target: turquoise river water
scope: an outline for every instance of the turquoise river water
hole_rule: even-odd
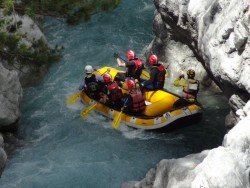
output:
[[[35,86],[24,89],[24,97],[22,105],[22,117],[20,123],[19,137],[23,140],[24,145],[16,150],[10,157],[0,180],[0,188],[66,188],[70,187],[99,188],[117,188],[124,182],[132,180],[139,180],[143,178],[148,170],[153,167],[162,159],[178,158],[220,145],[225,133],[224,125],[224,118],[228,111],[226,99],[220,95],[212,95],[207,92],[201,93],[200,101],[204,107],[203,119],[199,123],[171,132],[157,132],[137,130],[121,125],[118,131],[111,129],[111,121],[93,112],[86,121],[78,115],[83,107],[80,101],[68,109],[65,105],[65,100],[71,93],[76,92],[83,75],[83,69],[86,64],[90,64],[94,66],[116,65],[113,56],[114,52],[124,53],[129,48],[136,50],[140,54],[143,48],[150,43],[153,38],[152,27],[152,22],[154,14],[154,7],[151,0],[124,0],[120,6],[112,12],[95,15],[90,22],[74,26],[68,26],[62,21],[50,18],[46,20],[44,31],[50,44],[64,45],[63,59],[60,63],[54,64],[42,82]]]

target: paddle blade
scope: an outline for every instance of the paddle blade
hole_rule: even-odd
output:
[[[91,105],[86,108],[87,109],[82,110],[80,114],[82,118],[87,118],[89,115],[94,109],[97,104],[98,103],[95,103]]]
[[[78,93],[75,93],[69,96],[66,101],[66,105],[69,106],[75,103],[75,101],[76,103],[79,98],[81,93],[80,92],[76,92]]]
[[[120,112],[119,113],[114,119],[112,123],[112,127],[115,129],[117,129],[119,127],[122,116],[122,111]]]

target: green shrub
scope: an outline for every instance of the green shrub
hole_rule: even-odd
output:
[[[4,9],[5,14],[9,14],[13,13],[12,16],[5,17],[0,19],[0,59],[1,59],[13,64],[15,62],[19,63],[18,67],[22,67],[24,65],[29,65],[35,67],[40,67],[41,65],[48,64],[58,61],[61,57],[59,50],[55,48],[51,48],[51,47],[47,45],[43,38],[31,42],[31,47],[27,42],[23,42],[26,40],[26,34],[17,33],[17,29],[23,24],[19,21],[17,23],[15,16],[16,12],[11,12],[14,7],[13,0],[0,0],[0,4]]]
[[[19,65],[34,65],[38,67],[45,64],[49,64],[54,62],[60,60],[61,56],[59,50],[54,48],[52,50],[42,38],[36,41],[33,41],[32,46],[29,46],[21,41],[22,37],[20,34],[16,33],[12,34],[5,32],[0,32],[0,58],[10,63],[17,62],[21,64]]]
[[[25,38],[25,35],[22,35],[16,32],[16,28],[18,28],[18,24],[15,16],[16,12],[21,13],[25,12],[29,15],[33,17],[36,15],[46,15],[65,18],[68,24],[76,24],[82,21],[86,21],[90,19],[92,15],[101,11],[109,11],[114,9],[120,4],[121,0],[41,0],[22,0],[22,4],[15,5],[14,0],[0,0],[0,8],[4,8],[4,12],[7,16],[12,14],[12,19],[0,19],[0,58],[10,63],[16,62],[22,65],[34,65],[38,67],[45,64],[49,64],[56,61],[60,60],[61,56],[60,52],[57,47],[53,48],[49,47],[46,42],[42,39],[32,42],[32,46],[28,46],[28,45],[22,42],[22,38]],[[5,31],[7,25],[11,26],[14,25],[14,29],[12,29],[11,33]],[[14,24],[10,25],[10,24],[14,19]]]
[[[42,0],[44,1],[38,0],[23,0],[23,4],[26,9],[26,13],[27,13],[31,16],[35,14],[41,14],[53,16],[57,17],[61,17],[65,18],[68,24],[76,24],[80,22],[81,21],[86,21],[90,19],[91,15],[92,15],[101,11],[108,11],[112,10],[118,6],[120,4],[121,0]]]

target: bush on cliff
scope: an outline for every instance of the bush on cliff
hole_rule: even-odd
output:
[[[42,38],[36,41],[33,41],[31,46],[28,45],[21,41],[25,37],[17,33],[12,34],[10,33],[4,32],[0,32],[0,58],[10,63],[18,62],[21,65],[34,65],[39,67],[40,66],[44,64],[48,64],[59,60],[60,59],[60,55],[57,51],[56,49],[51,49],[47,44]]]
[[[48,0],[44,1],[36,0],[24,0],[18,3],[13,0],[0,0],[0,8],[3,8],[3,13],[12,17],[11,21],[5,18],[0,21],[0,58],[5,60],[10,63],[18,62],[21,65],[35,65],[40,66],[46,63],[50,63],[59,60],[61,56],[57,48],[53,49],[49,47],[43,38],[37,40],[32,41],[32,45],[28,45],[24,42],[25,40],[25,35],[17,32],[17,28],[19,27],[19,23],[16,21],[17,13],[25,14],[26,13],[31,16],[35,17],[36,15],[61,17],[66,19],[67,23],[72,24],[76,24],[81,21],[85,21],[89,20],[92,15],[101,11],[108,11],[112,10],[118,6],[121,0]]]
[[[0,10],[5,16],[0,19],[0,59],[4,60],[13,65],[14,67],[14,62],[18,63],[19,70],[23,65],[30,65],[34,67],[40,67],[41,65],[48,64],[55,62],[59,60],[61,56],[59,51],[56,46],[56,48],[51,48],[44,39],[43,37],[37,40],[33,39],[31,42],[27,38],[27,33],[23,34],[18,32],[18,28],[22,26],[22,20],[17,21],[18,16],[15,11],[15,5],[13,0],[0,0],[0,5],[4,9]]]
[[[25,7],[27,13],[31,16],[37,15],[41,15],[65,18],[68,24],[76,24],[80,22],[81,21],[86,21],[90,19],[91,15],[95,14],[102,11],[110,11],[114,9],[120,4],[121,0],[48,0],[44,1],[36,0],[23,0],[22,2],[22,6]]]

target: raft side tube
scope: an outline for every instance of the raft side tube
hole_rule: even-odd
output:
[[[99,76],[103,76],[105,73],[109,73],[111,76],[113,81],[114,79],[114,78],[118,72],[126,73],[124,71],[120,70],[110,67],[103,67],[99,69],[94,71],[95,74]]]
[[[157,129],[168,126],[171,123],[177,120],[178,119],[190,116],[193,116],[194,114],[201,113],[201,108],[195,104],[191,104],[191,105],[165,113],[160,116],[154,117],[139,116],[135,116],[127,114],[122,113],[122,122],[123,122],[127,125],[135,128],[146,129],[148,130]],[[114,119],[119,113],[119,111],[113,109],[101,103],[97,102],[96,108],[96,111],[103,115],[112,119]],[[90,105],[96,102],[88,97],[86,93],[82,92],[81,95],[82,102],[88,105]]]
[[[146,108],[144,112],[144,115],[149,116],[158,116],[163,114],[168,111],[173,110],[173,105],[179,98],[166,92],[161,90],[156,90],[158,91],[146,91],[144,94],[146,100],[152,103],[152,104],[146,106]]]

